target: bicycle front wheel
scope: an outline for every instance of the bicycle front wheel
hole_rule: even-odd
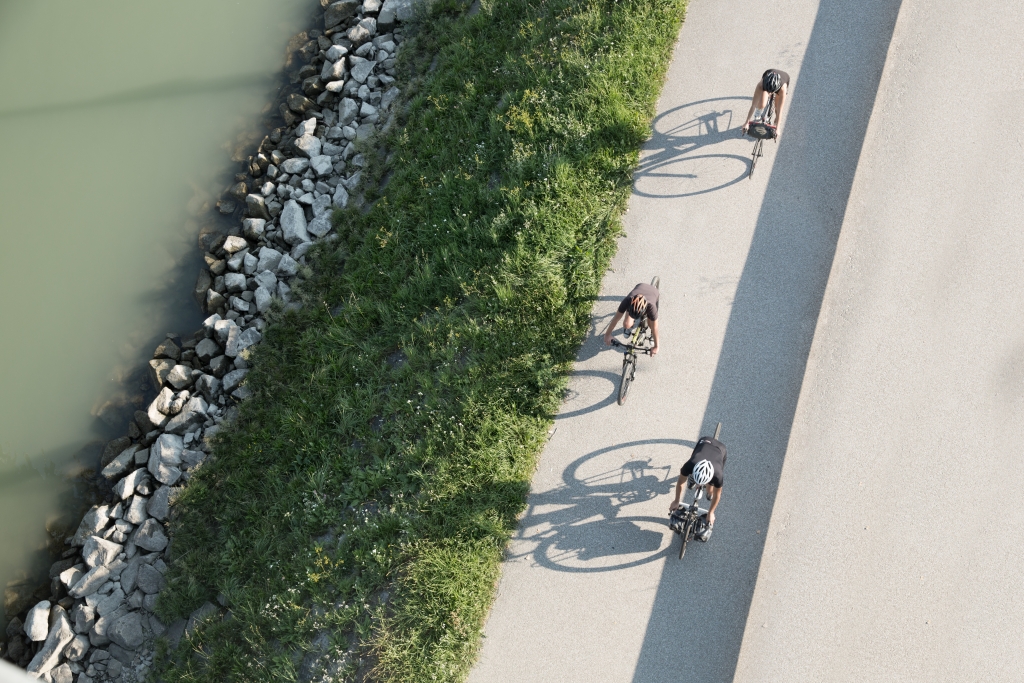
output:
[[[688,520],[680,534],[681,538],[681,544],[679,552],[679,559],[682,559],[685,553],[687,545],[693,526],[693,520]]]
[[[762,155],[763,140],[759,139],[755,142],[751,164],[748,176],[748,180],[752,178],[757,161]]]
[[[630,354],[625,354],[623,362],[623,366],[617,401],[618,405],[623,405],[626,399],[634,375],[636,359]]]

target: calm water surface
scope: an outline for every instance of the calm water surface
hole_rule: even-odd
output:
[[[239,166],[230,162],[230,143],[255,120],[273,95],[273,75],[282,67],[285,45],[314,8],[308,0],[179,0],[172,2],[0,0],[0,588],[48,564],[46,528],[68,504],[68,477],[95,458],[103,440],[124,434],[124,424],[114,431],[97,416],[106,402],[142,393],[136,370],[165,332],[192,333],[202,316],[189,295],[200,264],[197,233],[216,218],[215,199]]]

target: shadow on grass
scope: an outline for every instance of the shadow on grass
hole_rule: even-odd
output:
[[[901,0],[873,0],[856,4],[822,1],[794,90],[787,126],[781,138],[744,269],[739,283],[703,421],[705,434],[720,420],[724,423],[722,438],[729,448],[728,481],[713,540],[683,562],[666,562],[633,679],[637,683],[660,680],[697,681],[727,681],[733,678],[764,546],[764,533],[770,518],[805,368],[862,146]],[[686,647],[680,647],[679,629],[696,623],[701,627],[686,629]],[[844,107],[834,107],[840,96]]]

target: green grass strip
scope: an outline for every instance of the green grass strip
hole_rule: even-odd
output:
[[[403,49],[401,86],[409,98],[387,140],[388,158],[372,162],[369,172],[388,178],[368,213],[351,210],[336,218],[341,239],[318,252],[300,294],[304,308],[278,317],[259,348],[248,382],[255,392],[176,507],[173,570],[160,609],[167,622],[222,593],[230,607],[230,618],[214,620],[185,638],[157,669],[164,682],[295,680],[316,658],[336,680],[364,676],[383,681],[461,681],[475,658],[506,544],[524,507],[531,477],[614,247],[640,144],[645,140],[686,0],[485,0],[473,17],[456,0],[437,0]]]

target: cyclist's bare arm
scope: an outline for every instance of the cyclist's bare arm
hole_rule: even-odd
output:
[[[720,502],[722,494],[722,487],[713,487],[709,486],[711,500],[709,510],[707,514],[708,518],[708,522],[710,525],[714,525],[715,511]]]
[[[788,84],[784,84],[776,94],[775,109],[775,119],[774,124],[776,127],[777,131],[781,131],[781,124],[783,108],[785,102],[787,98],[788,90]]]
[[[751,122],[755,111],[758,109],[762,109],[766,104],[761,101],[765,99],[765,92],[762,84],[759,80],[754,92],[749,110],[742,128],[742,132],[745,133]]]
[[[680,507],[680,502],[682,495],[684,485],[687,478],[680,474],[677,481],[674,500],[670,505],[670,512],[674,511]]]
[[[660,339],[659,334],[658,321],[654,319],[649,319],[649,325],[652,332],[653,337],[654,345],[651,350],[651,355],[655,355],[658,351],[659,347],[659,341]]]
[[[612,333],[615,327],[625,314],[621,312],[616,312],[616,313],[606,329],[604,333],[604,341],[605,345],[611,345],[612,337]]]

